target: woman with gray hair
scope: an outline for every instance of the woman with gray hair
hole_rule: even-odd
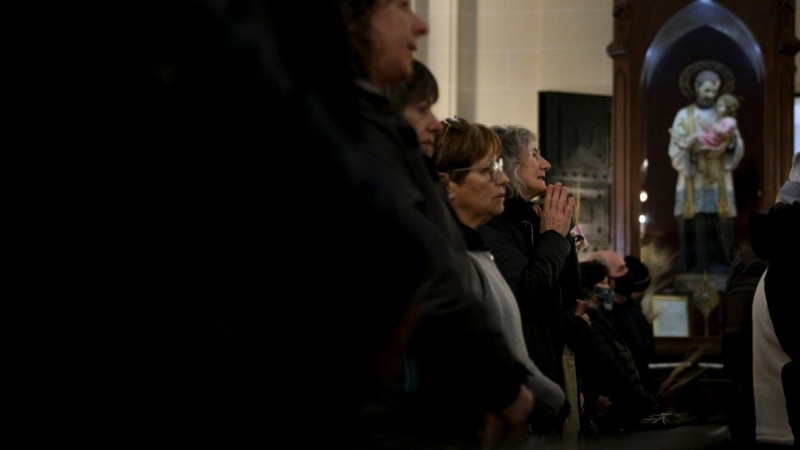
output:
[[[547,184],[546,174],[552,166],[540,153],[536,135],[529,129],[515,125],[491,127],[501,139],[502,147],[501,155],[505,163],[504,172],[510,178],[503,212],[477,229],[495,258],[495,262],[514,293],[521,313],[525,340],[530,357],[546,375],[565,389],[574,409],[565,425],[565,437],[576,432],[578,397],[572,353],[566,346],[573,318],[571,312],[579,295],[580,277],[574,239],[570,232],[576,202],[561,183]]]
[[[472,288],[481,302],[487,305],[489,316],[503,332],[515,357],[524,364],[528,371],[528,383],[536,397],[535,407],[529,419],[532,442],[551,438],[555,429],[560,431],[562,423],[570,408],[562,388],[538,369],[526,348],[519,306],[510,287],[498,269],[493,257],[477,230],[483,224],[504,211],[505,193],[509,180],[503,169],[503,160],[500,156],[502,145],[496,133],[482,124],[453,116],[441,122],[442,131],[435,141],[434,158],[437,169],[447,191],[450,203],[457,218],[467,247],[473,271]]]

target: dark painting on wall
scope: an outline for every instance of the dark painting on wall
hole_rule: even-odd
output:
[[[611,210],[610,185],[612,178],[611,157],[611,96],[557,92],[539,92],[540,140],[541,154],[553,165],[547,176],[547,183],[562,182],[576,197],[576,219],[583,231],[589,244],[588,251],[609,249],[611,245]]]

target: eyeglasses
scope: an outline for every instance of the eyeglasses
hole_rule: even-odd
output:
[[[458,115],[454,115],[446,118],[442,121],[449,127],[453,127],[458,131],[465,131],[466,129],[465,125],[461,122],[465,120]]]
[[[447,171],[448,173],[470,171],[475,170],[484,171],[484,170],[488,171],[490,180],[492,182],[496,181],[498,174],[503,171],[504,163],[502,158],[499,158],[489,163],[489,165],[484,167],[473,167],[453,169]]]
[[[451,129],[459,132],[463,132],[467,131],[467,127],[464,119],[456,115],[446,118],[440,122],[441,130],[437,136],[437,140],[442,141]]]

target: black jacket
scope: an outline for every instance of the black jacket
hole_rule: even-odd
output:
[[[571,311],[578,296],[579,274],[577,255],[573,241],[554,231],[539,233],[539,218],[533,210],[530,203],[519,198],[506,199],[504,212],[480,227],[479,231],[493,254],[498,267],[515,294],[522,317],[526,343],[530,355],[538,367],[549,377],[564,387],[563,370],[561,363],[563,349],[568,339],[567,333],[572,321]]]
[[[650,372],[649,365],[653,358],[655,350],[655,341],[651,324],[642,311],[641,306],[636,300],[629,298],[623,303],[615,303],[608,319],[634,358],[639,375],[645,388],[652,393],[655,388]]]
[[[579,343],[576,347],[576,365],[581,379],[586,401],[585,418],[592,420],[599,431],[615,431],[635,427],[639,420],[655,412],[656,408],[655,400],[642,383],[633,357],[626,345],[611,323],[607,321],[603,313],[595,309],[587,308],[587,313],[591,320],[591,326],[582,321],[582,331],[579,337]],[[606,417],[597,417],[594,413],[594,405],[598,395],[609,397],[611,404]]]

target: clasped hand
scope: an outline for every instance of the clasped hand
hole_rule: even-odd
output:
[[[544,195],[544,201],[540,204],[534,204],[533,208],[540,219],[540,232],[543,233],[550,230],[554,230],[566,237],[572,227],[572,221],[575,205],[575,201],[574,197],[568,195],[568,189],[558,182],[553,185],[548,185],[546,193]]]

